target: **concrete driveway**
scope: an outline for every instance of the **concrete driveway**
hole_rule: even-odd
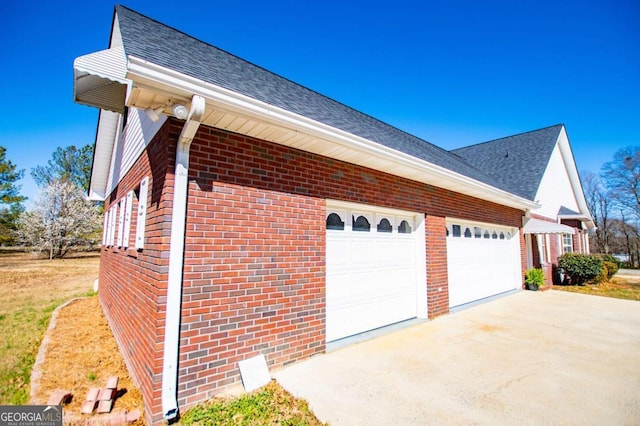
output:
[[[332,425],[515,424],[613,425],[640,424],[640,302],[628,301],[554,291],[530,292],[524,291],[332,352],[283,369],[273,376],[290,392],[307,400],[317,416]]]

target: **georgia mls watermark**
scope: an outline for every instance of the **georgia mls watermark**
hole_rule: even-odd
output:
[[[36,405],[14,406],[0,405],[0,426],[62,426],[63,414],[61,405]]]

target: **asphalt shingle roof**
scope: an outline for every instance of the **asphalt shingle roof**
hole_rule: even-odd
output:
[[[561,206],[558,212],[558,216],[565,215],[579,215],[580,213],[568,208],[565,206]]]
[[[461,148],[451,151],[479,169],[501,182],[510,192],[530,200],[534,199],[563,125],[559,124],[550,127]]]
[[[122,6],[116,6],[116,10],[125,53],[242,94],[266,103],[320,122],[372,141],[498,188],[509,191],[509,187],[475,164],[421,139],[396,128],[235,56]]]

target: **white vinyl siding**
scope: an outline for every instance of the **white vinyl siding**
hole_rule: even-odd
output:
[[[561,206],[564,206],[574,211],[580,211],[572,188],[567,170],[563,160],[559,146],[556,144],[551,156],[537,192],[535,199],[542,207],[536,210],[535,213],[549,218],[555,219]]]
[[[128,112],[127,123],[124,129],[120,131],[117,137],[112,154],[111,166],[107,186],[106,193],[109,195],[131,168],[166,120],[166,116],[161,115],[159,120],[154,122],[148,117],[144,110],[134,108],[130,108]]]

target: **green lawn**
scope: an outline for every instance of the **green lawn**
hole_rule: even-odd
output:
[[[306,401],[296,399],[286,391],[276,382],[272,380],[269,384],[255,391],[236,398],[215,398],[207,403],[199,405],[187,411],[181,418],[181,424],[186,425],[277,425],[300,426],[307,425],[312,426],[323,425],[310,410]]]

